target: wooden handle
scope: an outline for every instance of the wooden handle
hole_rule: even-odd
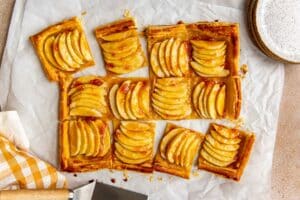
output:
[[[25,200],[68,200],[69,198],[69,191],[66,189],[55,189],[53,190],[8,190],[0,191],[0,200],[18,200],[16,199]]]

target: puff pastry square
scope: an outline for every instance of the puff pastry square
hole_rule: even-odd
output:
[[[114,169],[126,169],[139,171],[148,173],[153,171],[153,164],[152,166],[153,158],[154,139],[155,133],[155,124],[150,122],[132,121],[121,121],[114,133],[114,137],[113,166]]]
[[[61,168],[63,171],[76,172],[93,171],[102,168],[111,168],[112,164],[111,153],[111,139],[109,129],[107,122],[99,119],[89,118],[80,119],[65,121],[61,123],[60,128],[60,158]]]
[[[111,112],[114,118],[120,120],[134,120],[147,119],[151,119],[150,104],[150,82],[148,79],[140,78],[129,78],[127,79],[121,79],[117,80],[117,79],[111,81],[111,85],[108,96],[109,96],[109,103]]]
[[[157,77],[161,78],[166,77],[184,77],[189,76],[190,72],[189,67],[188,40],[188,36],[186,28],[184,24],[179,24],[177,25],[149,26],[146,30],[147,39],[151,70],[149,70],[150,74],[150,77]]]
[[[225,127],[226,126],[216,124],[212,124],[210,128],[209,132],[205,137],[200,150],[200,154],[198,162],[198,168],[206,170],[223,176],[234,180],[239,181],[242,175],[248,161],[255,139],[254,134],[243,131],[237,129]]]
[[[238,75],[239,67],[239,53],[240,49],[239,38],[239,25],[235,23],[213,22],[198,22],[200,23],[188,24],[187,29],[189,36],[192,53],[191,52],[192,60],[190,64],[196,76],[205,77],[226,77],[230,75],[234,76]]]
[[[151,104],[153,111],[157,114],[155,118],[162,119],[167,119],[174,120],[185,119],[189,118],[192,111],[190,98],[191,80],[188,78],[170,77],[172,78],[160,78],[154,79],[152,88],[151,97]]]
[[[158,150],[156,156],[155,155],[154,168],[155,170],[171,174],[185,178],[189,179],[191,169],[196,155],[198,151],[204,137],[201,133],[196,132],[192,130],[177,126],[173,124],[168,123],[166,127],[165,132],[160,142]]]
[[[30,38],[38,56],[42,65],[46,75],[50,81],[58,81],[60,76],[72,74],[85,68],[94,65],[94,60],[83,29],[82,24],[79,18],[75,17],[57,24],[53,25],[34,35],[30,37]]]
[[[207,80],[199,78],[193,78],[192,81],[193,85],[191,97],[192,99],[193,116],[196,118],[217,119],[227,118],[232,119],[238,118],[240,112],[241,106],[241,98],[240,77],[229,77],[225,79],[221,79]]]
[[[74,118],[83,117],[108,118],[107,117],[109,114],[107,99],[108,89],[108,85],[102,77],[90,75],[91,76],[84,76],[77,78],[65,77],[60,80],[60,119],[61,121]]]
[[[135,21],[135,19],[131,17],[127,17],[125,18],[99,27],[95,30],[95,34],[98,42],[100,46],[104,60],[106,69],[109,74],[123,74],[131,72],[136,70],[146,65],[147,63],[146,58],[141,46]]]

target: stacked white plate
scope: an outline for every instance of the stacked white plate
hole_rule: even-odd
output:
[[[260,50],[268,56],[274,59],[278,60],[282,62],[295,63],[300,63],[300,0],[248,0],[248,7],[247,5],[248,12],[247,17],[249,29],[253,40]]]

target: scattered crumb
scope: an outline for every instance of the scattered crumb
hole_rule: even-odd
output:
[[[123,172],[123,180],[126,181],[128,180],[129,176],[128,177],[128,173],[125,169]]]
[[[87,14],[87,11],[84,11],[80,14],[83,16]]]
[[[112,173],[115,172],[111,169],[108,170]]]
[[[125,9],[124,12],[123,16],[126,17],[131,17],[132,16],[129,10],[127,9]]]
[[[241,78],[245,78],[246,75],[248,71],[248,66],[245,64],[244,64],[240,67],[241,73]]]
[[[238,119],[234,121],[235,125],[235,128],[238,128],[244,125],[245,123],[245,119],[243,117],[239,117]]]
[[[149,181],[152,182],[154,178],[153,175],[150,175],[149,177]]]
[[[215,20],[213,21],[215,22],[219,22],[219,20],[217,19]]]
[[[163,178],[159,176],[160,177],[157,177],[158,182],[159,181],[162,181],[163,179]]]
[[[75,174],[73,174],[74,177],[78,177],[77,176],[76,172]]]
[[[192,170],[192,176],[197,177],[199,176],[199,174],[198,170]]]
[[[114,183],[117,181],[113,178],[111,178],[111,182]]]

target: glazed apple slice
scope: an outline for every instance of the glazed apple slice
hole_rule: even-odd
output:
[[[166,45],[168,41],[169,40],[163,40],[165,41],[161,42],[158,50],[158,57],[159,63],[163,72],[164,72],[165,76],[165,77],[169,77],[170,75],[170,74],[167,67],[165,60],[165,55]]]
[[[210,132],[214,139],[218,140],[217,141],[221,143],[230,145],[231,144],[239,144],[241,141],[241,139],[237,137],[235,138],[226,138],[222,136],[217,132],[213,130],[210,131],[212,132]]]
[[[95,117],[102,117],[103,115],[98,109],[87,107],[82,106],[78,106],[78,107],[70,109],[70,113],[69,111],[70,116],[81,116],[92,117],[90,116]]]
[[[230,138],[228,139],[233,138],[231,139],[238,137],[239,135],[239,131],[238,131],[234,129],[229,129],[219,125],[213,124],[213,128],[222,136],[226,138]]]
[[[158,52],[160,44],[161,43],[155,43],[152,48],[151,51],[150,56],[150,60],[151,68],[155,75],[159,77],[164,77],[164,72],[163,72],[158,59]]]
[[[128,146],[138,147],[141,146],[148,146],[146,145],[152,144],[152,139],[150,138],[148,138],[144,140],[135,140],[126,136],[126,135],[119,130],[117,130],[115,134],[115,136],[116,140],[120,142],[122,144],[124,144]]]
[[[99,37],[104,40],[110,42],[115,41],[113,42],[118,41],[120,41],[133,36],[137,36],[137,32],[136,29],[128,29],[130,30],[115,33],[102,36],[103,35],[99,36]]]
[[[84,85],[80,85],[76,87],[71,88],[68,92],[68,96],[72,96],[73,94],[80,93],[84,92],[93,94],[94,95],[99,95],[101,91],[100,87],[95,85],[89,84],[82,84]]]
[[[213,157],[203,149],[200,152],[201,156],[207,161],[212,164],[220,167],[225,167],[229,165],[234,162],[234,160],[225,162],[223,161],[219,161],[221,160],[216,159]]]
[[[128,57],[136,56],[137,52],[139,52],[140,51],[138,43],[133,43],[135,44],[132,44],[131,48],[126,51],[119,53],[110,53],[103,51],[103,55],[106,61],[108,62],[112,62],[121,61],[127,58]]]
[[[210,117],[210,118],[215,119],[217,118],[216,103],[216,97],[220,87],[221,86],[217,83],[213,85],[211,90],[207,98],[207,110]]]
[[[131,49],[136,47],[134,46],[138,45],[135,43],[138,43],[138,38],[134,36],[135,37],[129,37],[121,41],[112,42],[102,43],[101,46],[104,51],[108,53],[121,54],[125,52],[127,52]]]
[[[130,87],[131,81],[129,80],[125,81],[124,81],[119,88],[116,94],[116,105],[118,112],[123,119],[129,119],[129,117],[126,112],[125,107],[126,96],[130,89]]]
[[[134,84],[130,84],[128,93],[126,94],[125,103],[125,111],[127,115],[130,118],[128,119],[135,120],[136,120],[136,116],[133,113],[131,109],[131,99],[133,90],[135,86]]]
[[[228,157],[221,155],[217,154],[214,150],[210,148],[206,145],[203,145],[203,149],[211,156],[214,158],[223,162],[228,162],[235,161],[235,157]]]
[[[176,98],[174,99],[182,98],[186,98],[187,94],[187,90],[186,89],[184,90],[179,90],[178,88],[177,92],[171,92],[156,88],[155,87],[154,92],[160,95],[161,96],[168,98]]]
[[[76,61],[75,63],[69,52],[67,47],[66,38],[66,33],[64,32],[65,33],[61,33],[61,34],[58,41],[58,46],[59,52],[61,56],[61,57],[66,64],[67,62],[67,65],[77,69],[81,67],[80,66]]]
[[[170,140],[168,145],[167,146],[166,155],[167,159],[170,163],[174,163],[175,161],[175,153],[178,148],[179,148],[180,144],[186,136],[186,131],[184,131],[178,134],[172,139]]]
[[[146,117],[147,116],[150,114],[150,87],[148,83],[143,82],[142,88],[140,89],[139,94],[139,106],[142,111]]]
[[[98,131],[99,130],[101,145],[100,145],[101,147],[98,155],[101,157],[105,156],[107,154],[111,147],[111,145],[110,141],[111,141],[109,129],[108,125],[101,120],[97,120],[96,122],[98,127],[99,127]]]
[[[89,49],[87,40],[84,34],[85,33],[80,33],[79,39],[79,43],[80,51],[83,57],[86,61],[90,61],[93,60],[91,53]]]
[[[216,110],[218,114],[218,115],[222,117],[224,114],[225,105],[226,91],[226,86],[225,84],[221,86],[218,92],[216,99]]]
[[[130,164],[141,164],[149,160],[150,159],[149,156],[145,156],[144,158],[138,159],[131,159],[126,157],[122,155],[117,151],[115,151],[115,153],[116,157],[122,161],[122,162]]]
[[[182,74],[185,75],[188,73],[189,67],[189,59],[187,51],[187,46],[186,42],[182,42],[179,47],[178,54],[178,66]]]
[[[152,96],[152,100],[154,99],[158,101],[159,102],[166,104],[173,105],[177,105],[182,104],[186,102],[186,99],[184,98],[176,99],[172,99],[159,95],[161,94],[153,93]]]
[[[161,141],[161,142],[159,146],[160,153],[161,157],[165,159],[167,158],[166,155],[167,146],[172,139],[176,137],[176,136],[184,131],[184,128],[175,128],[171,130],[165,135]]]
[[[92,156],[95,151],[94,135],[94,133],[89,124],[85,121],[83,121],[83,126],[84,124],[85,131],[87,135],[87,145],[86,156]]]
[[[239,152],[237,151],[227,151],[219,150],[215,148],[207,141],[205,141],[203,145],[203,148],[208,148],[216,154],[220,155],[218,156],[223,156],[228,158],[229,160],[229,158],[233,160],[237,154]]]
[[[193,141],[192,142],[187,151],[184,157],[184,161],[183,163],[184,167],[189,167],[191,166],[196,153],[198,150],[200,143],[201,142],[199,138],[198,138]]]
[[[204,66],[204,67],[211,68],[215,67],[224,66],[225,60],[225,56],[214,57],[216,58],[209,60],[202,59],[198,59],[198,58],[194,56],[193,59],[198,63]]]
[[[75,121],[70,121],[69,124],[69,132],[70,154],[71,156],[75,156],[79,154],[80,153],[81,141],[81,135],[80,131],[77,130],[77,125]]]
[[[95,157],[99,154],[101,142],[100,139],[100,135],[99,130],[95,122],[94,121],[90,121],[89,124],[90,127],[92,132],[93,132],[94,136],[94,151],[92,155],[94,157]]]
[[[171,58],[172,48],[173,44],[175,40],[173,39],[175,38],[171,38],[169,39],[168,39],[166,44],[165,51],[165,59],[166,67],[168,71],[171,74],[169,75],[175,76],[177,75],[172,71],[171,61],[172,57]]]
[[[115,118],[116,117],[117,119],[121,119],[121,117],[117,109],[116,104],[116,94],[119,88],[119,85],[118,84],[114,84],[112,88],[110,89],[109,96],[110,107]]]
[[[196,135],[194,134],[190,134],[192,135],[189,135],[185,141],[182,143],[184,144],[181,150],[179,158],[179,164],[177,164],[183,167],[185,164],[185,160],[186,154],[188,150],[193,142],[194,141],[196,140]]]
[[[212,89],[214,85],[214,83],[212,82],[208,82],[206,86],[205,92],[204,92],[202,100],[203,106],[203,112],[204,116],[206,116],[207,118],[211,118],[210,117],[208,109],[208,100],[209,94],[210,94]]]
[[[71,35],[71,43],[74,50],[74,51],[78,57],[82,60],[84,60],[84,58],[81,52],[79,43],[80,39],[80,34],[78,30],[76,29],[74,30],[73,31]]]
[[[77,126],[80,132],[81,144],[80,148],[80,152],[78,153],[82,154],[86,154],[87,149],[88,145],[87,139],[88,141],[86,130],[85,130],[83,122],[80,120],[77,121]]]
[[[54,36],[50,36],[52,37],[48,37],[45,41],[44,46],[44,53],[46,58],[50,64],[59,69],[64,70],[64,68],[61,68],[59,64],[56,61],[53,55],[53,48],[52,48],[55,38]]]
[[[191,64],[192,67],[196,72],[197,73],[204,77],[225,77],[229,75],[229,70],[225,69],[222,67],[218,67],[208,68],[203,66],[196,62],[192,61]]]
[[[209,134],[207,135],[206,136],[206,140],[215,148],[219,150],[228,151],[237,151],[239,149],[239,145],[237,144],[229,144],[231,145],[221,143],[217,141],[214,137]]]
[[[140,119],[145,117],[143,110],[141,109],[139,105],[140,99],[139,97],[140,91],[143,85],[143,82],[137,82],[132,91],[132,92],[130,100],[130,109],[132,113],[136,118]]]
[[[190,41],[192,45],[198,47],[198,48],[202,48],[207,49],[214,50],[222,48],[225,44],[225,41],[213,41],[197,40],[192,40]]]
[[[199,109],[199,97],[203,89],[204,91],[205,89],[205,82],[201,81],[203,82],[200,82],[199,85],[198,83],[194,89],[192,99],[193,105],[195,110],[200,117],[202,116],[202,115]],[[201,101],[200,103],[202,103]]]
[[[178,59],[179,47],[181,43],[180,39],[176,38],[178,39],[175,39],[172,45],[171,53],[171,57],[170,62],[171,60],[171,71],[172,71],[174,76],[176,76],[181,77],[182,75],[181,71],[178,65]]]
[[[151,153],[151,151],[145,151],[147,152],[139,151],[132,151],[128,150],[121,145],[117,143],[115,143],[115,149],[118,153],[124,157],[129,158],[132,160],[139,160],[147,158],[150,159]]]
[[[143,140],[149,138],[153,137],[152,136],[152,133],[149,131],[131,131],[127,129],[123,126],[121,124],[120,128],[121,132],[125,135],[130,138],[132,138],[136,140]]]
[[[146,131],[151,129],[149,128],[151,128],[149,124],[141,122],[135,121],[121,121],[121,126],[125,127],[127,130],[132,131]]]
[[[73,48],[72,41],[72,32],[68,32],[67,34],[66,32],[66,43],[67,49],[70,54],[70,55],[75,62],[81,65],[82,64],[84,63],[83,60],[82,56],[78,56],[78,54],[77,54],[75,49]]]
[[[79,99],[75,101],[72,101],[69,107],[71,108],[69,109],[71,109],[82,106],[83,107],[95,108],[99,108],[104,111],[105,111],[105,109],[100,107],[102,107],[102,105],[99,101],[95,101],[90,99]]]

